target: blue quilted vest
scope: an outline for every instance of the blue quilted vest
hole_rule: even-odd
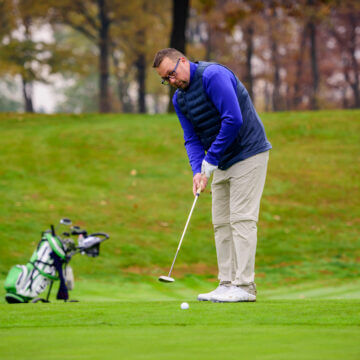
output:
[[[191,122],[195,132],[198,136],[203,146],[205,151],[207,151],[216,138],[220,130],[221,124],[221,118],[219,112],[213,104],[208,98],[203,86],[203,81],[202,76],[205,69],[209,66],[216,63],[200,62],[197,68],[189,86],[186,90],[178,89],[176,94],[177,103],[181,111]],[[247,91],[244,86],[234,74],[237,82],[237,96],[242,116],[243,123],[234,141],[225,151],[222,156],[218,165],[219,169],[226,170],[235,163],[243,160],[257,154],[271,149],[271,144],[268,142],[263,125],[254,107]]]

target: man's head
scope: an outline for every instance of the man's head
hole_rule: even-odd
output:
[[[190,82],[190,64],[188,60],[184,54],[173,48],[167,48],[159,51],[155,56],[153,64],[153,68],[155,68],[157,72],[163,80],[163,83],[169,83],[172,87],[184,89],[188,87]]]

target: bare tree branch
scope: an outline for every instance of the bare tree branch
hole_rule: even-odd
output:
[[[94,30],[99,31],[100,26],[90,14],[89,15],[88,9],[87,9],[82,1],[75,1],[75,3],[74,3],[78,9],[80,14],[86,19],[88,23]]]
[[[98,40],[97,36],[96,36],[87,30],[85,27],[75,24],[70,20],[66,17],[64,17],[64,19],[63,23],[64,23],[69,26],[78,31],[93,41],[97,41]]]

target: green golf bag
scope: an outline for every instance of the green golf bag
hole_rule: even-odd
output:
[[[72,226],[69,231],[63,232],[61,236],[55,234],[55,230],[52,224],[51,229],[42,233],[41,239],[29,262],[25,265],[16,265],[11,268],[8,274],[4,285],[6,292],[5,300],[9,303],[45,302],[49,302],[49,298],[52,287],[54,281],[59,281],[59,287],[57,295],[57,299],[68,301],[68,290],[72,290],[74,283],[74,279],[71,267],[68,265],[73,255],[79,253],[92,257],[98,257],[100,250],[100,243],[110,238],[106,233],[95,233],[88,235],[86,230],[81,229],[77,226]],[[70,226],[72,220],[64,218],[60,220],[60,224]],[[49,286],[50,285],[46,299],[37,297]],[[72,236],[77,237],[78,245],[76,245]]]
[[[63,271],[63,267],[67,262],[66,253],[62,242],[55,236],[50,233],[43,233],[42,238],[32,256],[29,262],[25,265],[16,265],[11,268],[5,281],[6,299],[7,303],[25,303],[35,298],[46,289],[49,284],[56,280],[60,280],[60,285],[57,298],[68,300],[67,287],[64,278]]]

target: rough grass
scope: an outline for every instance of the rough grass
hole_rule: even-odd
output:
[[[175,116],[127,115],[37,115],[1,114],[0,119],[1,142],[0,148],[0,274],[3,278],[12,264],[25,262],[29,259],[42,231],[61,217],[67,216],[90,231],[105,231],[111,234],[111,240],[103,245],[101,257],[95,259],[77,257],[72,260],[75,273],[100,279],[116,277],[133,280],[148,276],[155,277],[167,270],[171,262],[193,199],[191,191],[191,173],[183,146],[181,129]],[[262,114],[268,137],[272,144],[267,181],[263,198],[259,226],[259,238],[257,258],[257,283],[269,287],[309,281],[348,281],[359,277],[360,241],[359,231],[360,217],[359,168],[360,140],[360,111],[322,111],[318,112]],[[216,280],[216,261],[210,215],[211,196],[209,190],[201,196],[196,208],[173,275],[181,277],[196,273],[203,279]]]

